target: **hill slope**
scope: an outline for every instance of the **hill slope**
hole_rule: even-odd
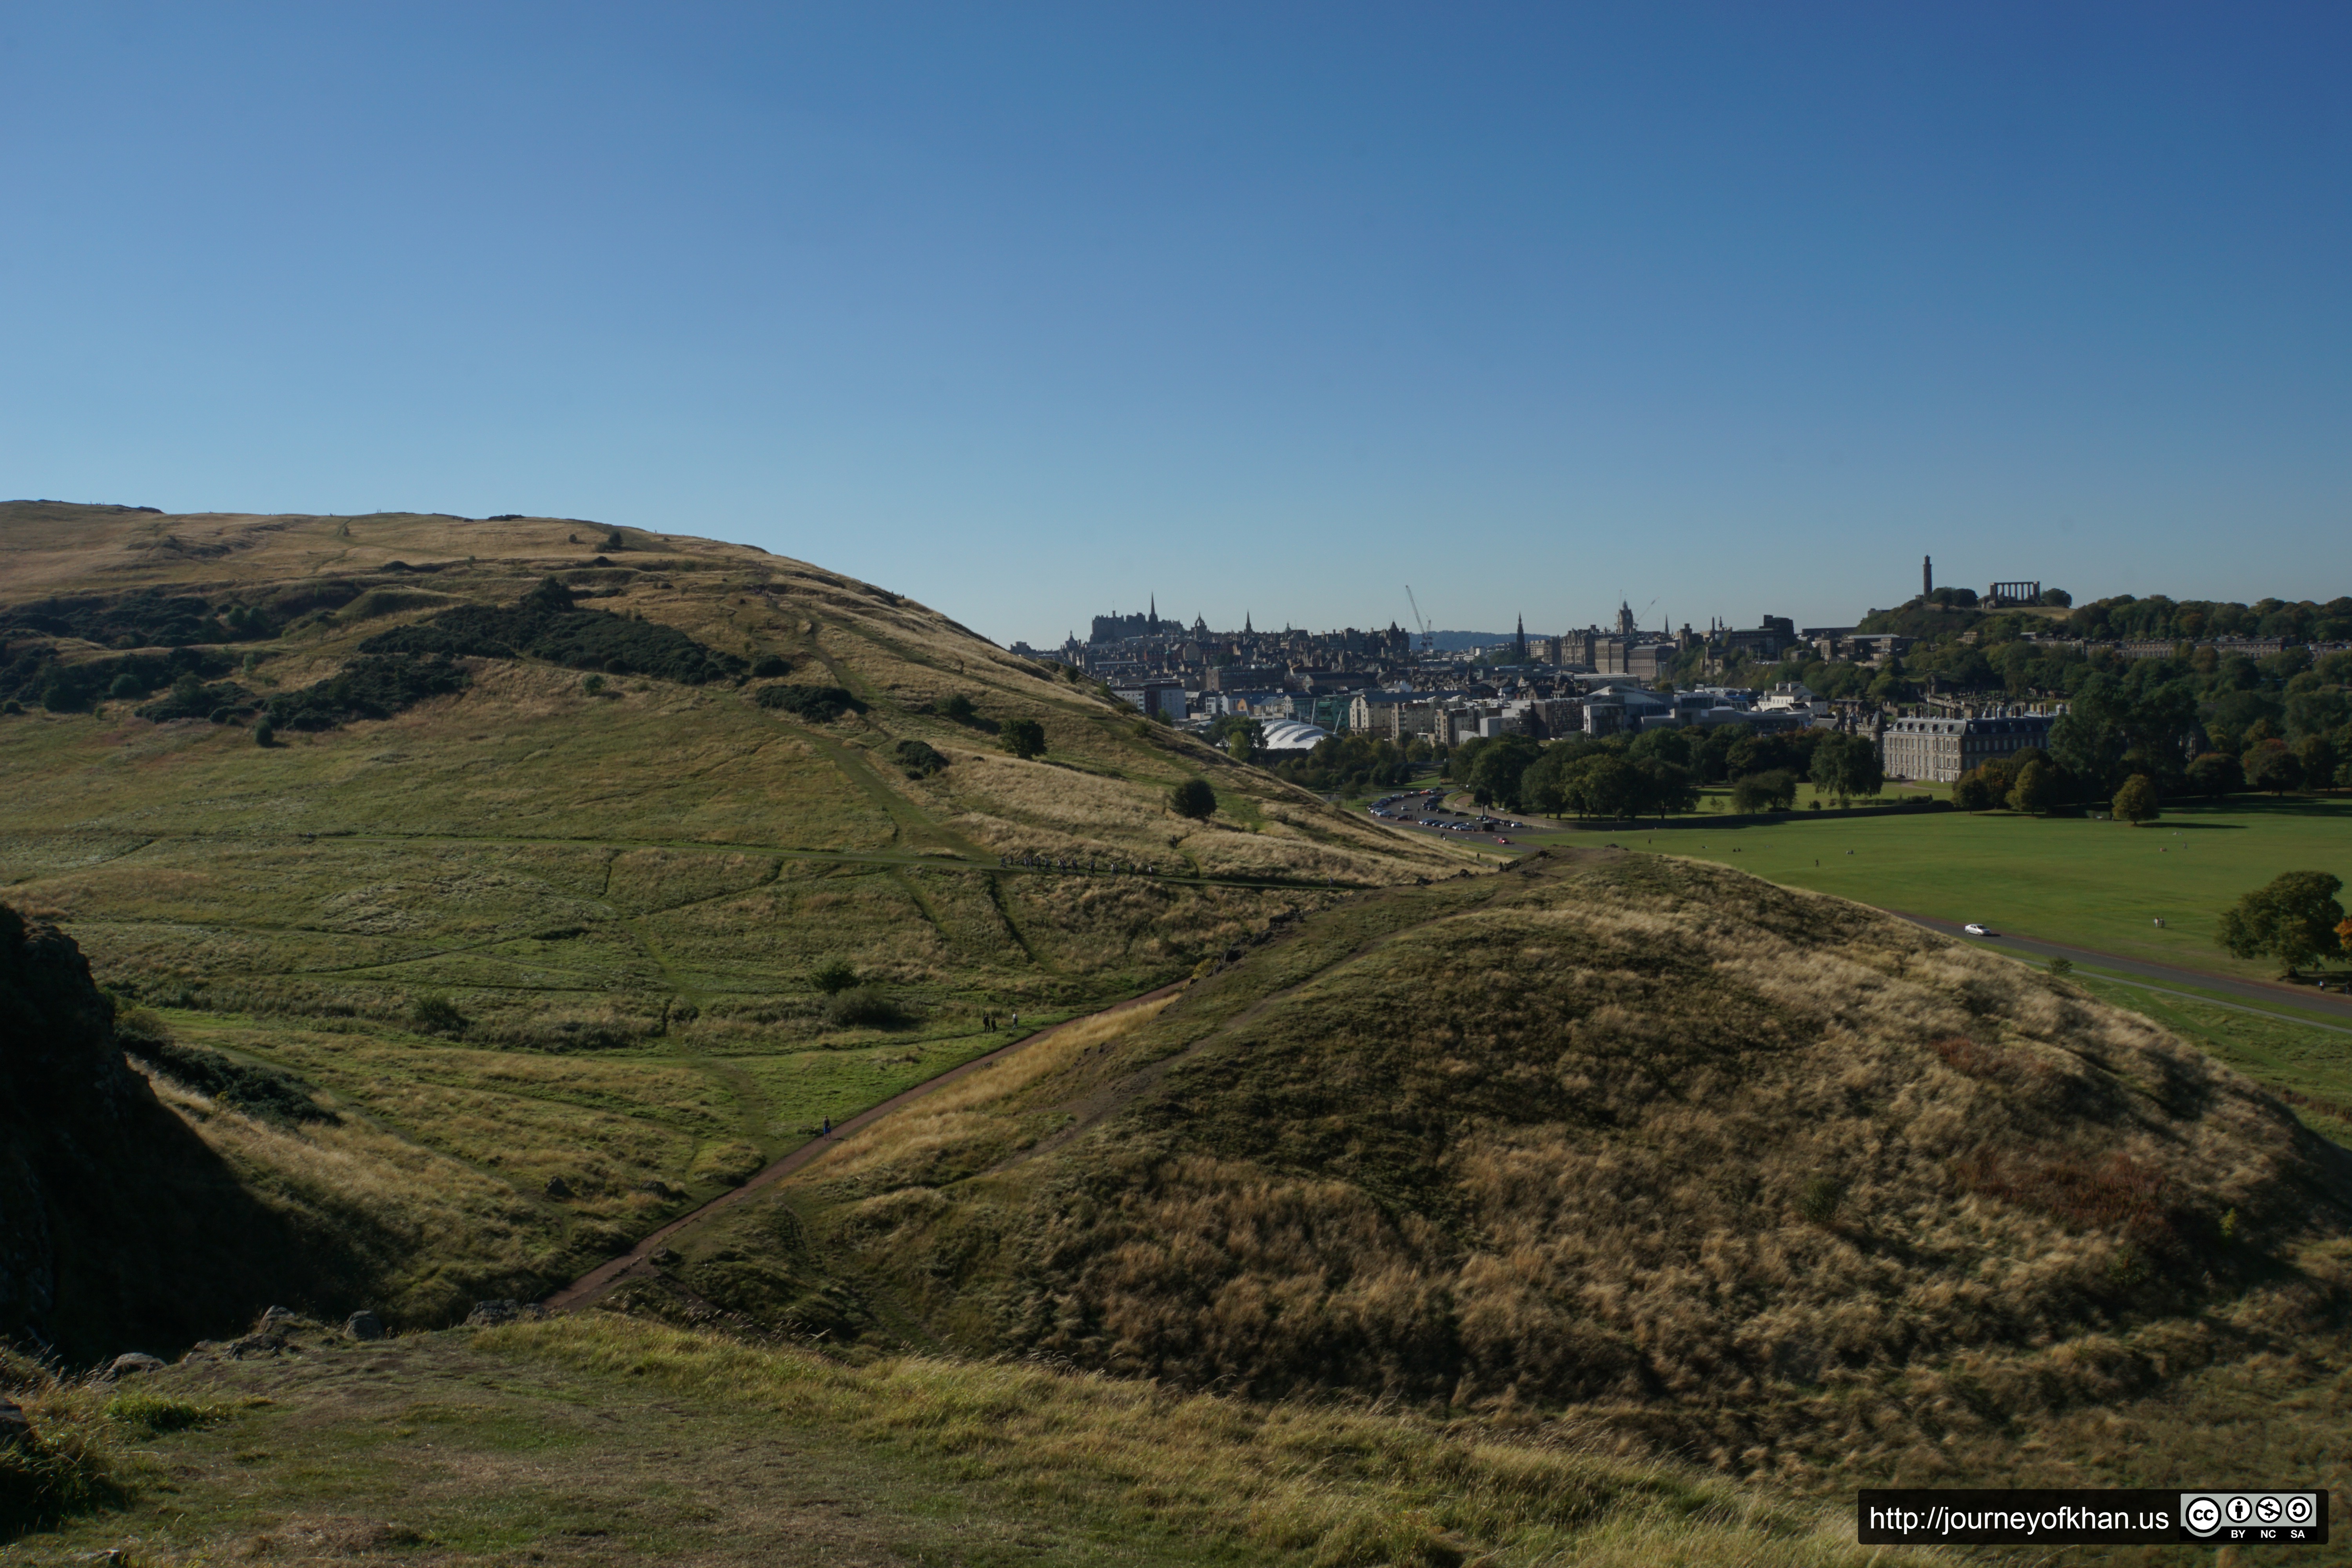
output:
[[[81,943],[103,984],[152,1010],[152,1026],[233,1064],[291,1074],[335,1121],[257,1115],[187,1079],[158,1086],[251,1188],[296,1209],[333,1200],[392,1237],[408,1263],[369,1287],[370,1304],[414,1322],[446,1318],[478,1295],[535,1290],[794,1145],[816,1127],[1004,1040],[986,1017],[1059,1016],[1160,984],[1348,887],[1452,876],[1464,858],[1356,821],[884,590],[749,548],[544,518],[165,516],[131,509],[21,502],[0,506],[0,695],[22,710],[0,716],[0,889]],[[1171,787],[1207,777],[1223,808],[1204,825],[1166,810]],[[995,740],[1016,719],[1043,726],[1046,755],[1019,761]],[[866,984],[830,998],[814,976],[838,964]]]
[[[1491,878],[1380,895],[1315,917],[1159,1010],[1072,1032],[847,1140],[759,1203],[677,1242],[672,1289],[706,1304],[809,1330],[892,1333],[1264,1395],[1343,1389],[1517,1421],[1560,1421],[1801,1481],[2018,1476],[2079,1485],[2189,1460],[2231,1469],[2341,1453],[2352,1257],[2352,1160],[2231,1071],[2075,988],[1860,908],[1693,862],[1590,851]],[[635,1305],[677,1310],[648,1284]]]

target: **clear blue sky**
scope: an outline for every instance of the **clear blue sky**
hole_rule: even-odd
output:
[[[2352,583],[2352,7],[2342,5],[1127,5],[910,6],[13,5],[0,9],[0,493],[232,510],[544,512],[747,540],[908,592],[1003,640],[1052,638],[1108,607],[1319,626],[1403,620],[1407,581],[1439,626],[1550,629],[1657,601],[1651,617],[1840,621],[1911,593],[1926,551],[1947,583],[2032,576],[2075,592],[2328,597]]]

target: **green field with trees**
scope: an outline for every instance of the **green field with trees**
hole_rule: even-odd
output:
[[[2266,979],[2279,971],[2272,957],[2235,957],[2221,945],[2222,916],[2240,898],[2284,873],[2352,867],[2352,801],[2241,799],[2171,809],[2152,827],[2082,816],[2028,817],[2011,814],[1938,813],[1674,829],[1617,837],[1635,848],[1723,861],[1775,881],[1835,893],[1874,905],[1958,921],[1980,921],[2014,934],[2214,972]]]

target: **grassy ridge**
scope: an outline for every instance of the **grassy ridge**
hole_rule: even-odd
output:
[[[1005,1038],[982,1030],[982,1015],[1062,1017],[1160,984],[1352,886],[1450,876],[1462,858],[1368,826],[877,588],[743,547],[626,531],[622,550],[576,522],[436,518],[179,518],[18,502],[0,508],[0,605],[66,595],[98,605],[72,626],[121,642],[152,622],[103,606],[152,590],[226,620],[174,612],[174,637],[245,626],[236,640],[178,649],[267,701],[329,681],[374,639],[430,637],[457,611],[497,616],[558,575],[613,648],[706,648],[691,673],[784,664],[784,684],[845,688],[864,708],[816,723],[756,700],[765,686],[582,672],[534,658],[465,658],[465,689],[261,748],[238,724],[142,720],[132,700],[0,717],[0,895],[68,930],[110,988],[159,1010],[186,1041],[304,1078],[340,1110],[341,1128],[261,1127],[192,1095],[179,1100],[259,1187],[308,1212],[326,1212],[348,1181],[386,1268],[374,1306],[430,1320],[478,1290],[540,1289],[653,1219],[792,1148],[827,1114],[838,1118]],[[838,961],[883,991],[913,1024],[889,1030],[830,1025],[812,973]],[[10,658],[109,667],[140,650],[19,626]],[[1166,792],[1192,776],[1209,776],[1228,808],[1205,825],[1170,813]],[[995,749],[993,731],[1016,716],[1045,727],[1049,755],[1024,763]],[[904,741],[929,746],[948,765],[915,779],[895,760]],[[1028,856],[1098,868],[1095,875],[1003,867]],[[951,691],[976,706],[967,723],[936,711]],[[540,1072],[541,1057],[597,1065]],[[433,1223],[394,1223],[404,1203]]]

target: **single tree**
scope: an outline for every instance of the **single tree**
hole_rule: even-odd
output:
[[[812,982],[816,989],[828,995],[834,995],[859,984],[858,977],[854,968],[845,961],[834,960],[821,966],[812,973]]]
[[[2116,819],[2137,825],[2156,820],[2160,816],[2158,794],[2151,779],[2146,773],[2135,773],[2128,779],[2113,798],[2112,808]]]
[[[2274,955],[2290,976],[2304,962],[2342,951],[2337,929],[2346,923],[2346,914],[2336,896],[2344,886],[2341,879],[2328,872],[2305,871],[2284,873],[2263,888],[2249,892],[2222,915],[2218,936],[2221,947],[2238,958]]]
[[[1960,775],[1953,784],[1951,798],[1955,806],[1964,811],[1979,812],[1990,809],[2000,803],[1981,769],[1971,769]]]
[[[272,746],[275,742],[275,732],[274,726],[268,718],[265,717],[257,721],[253,732],[254,740],[257,745],[266,748]]]
[[[1006,721],[999,731],[999,742],[1002,749],[1023,760],[1032,759],[1044,754],[1046,750],[1046,740],[1042,725],[1035,720],[1017,719]]]
[[[2051,767],[2038,760],[2026,762],[2018,773],[2009,794],[2009,803],[2013,810],[2029,815],[2043,815],[2055,804],[2056,794],[2055,782]]]
[[[2241,761],[2249,788],[2271,791],[2275,796],[2300,787],[2305,781],[2301,761],[2281,740],[2268,739],[2248,748]]]
[[[2211,799],[2232,793],[2243,786],[2243,776],[2238,759],[2224,752],[2206,752],[2196,756],[2187,766],[2186,778],[2189,788],[2202,798]]]
[[[2303,782],[2306,788],[2324,789],[2333,785],[2339,762],[2336,745],[2325,735],[2314,733],[2305,736],[2294,748],[2301,767]]]
[[[1775,769],[1739,777],[1730,787],[1733,809],[1745,813],[1790,810],[1793,805],[1799,782],[1794,773],[1785,769]]]
[[[1213,816],[1217,807],[1217,799],[1212,787],[1204,779],[1190,778],[1179,784],[1171,794],[1171,808],[1180,816],[1195,820],[1205,821]]]
[[[976,710],[970,698],[961,693],[952,693],[940,700],[937,706],[940,715],[955,722],[967,724],[972,718]]]

